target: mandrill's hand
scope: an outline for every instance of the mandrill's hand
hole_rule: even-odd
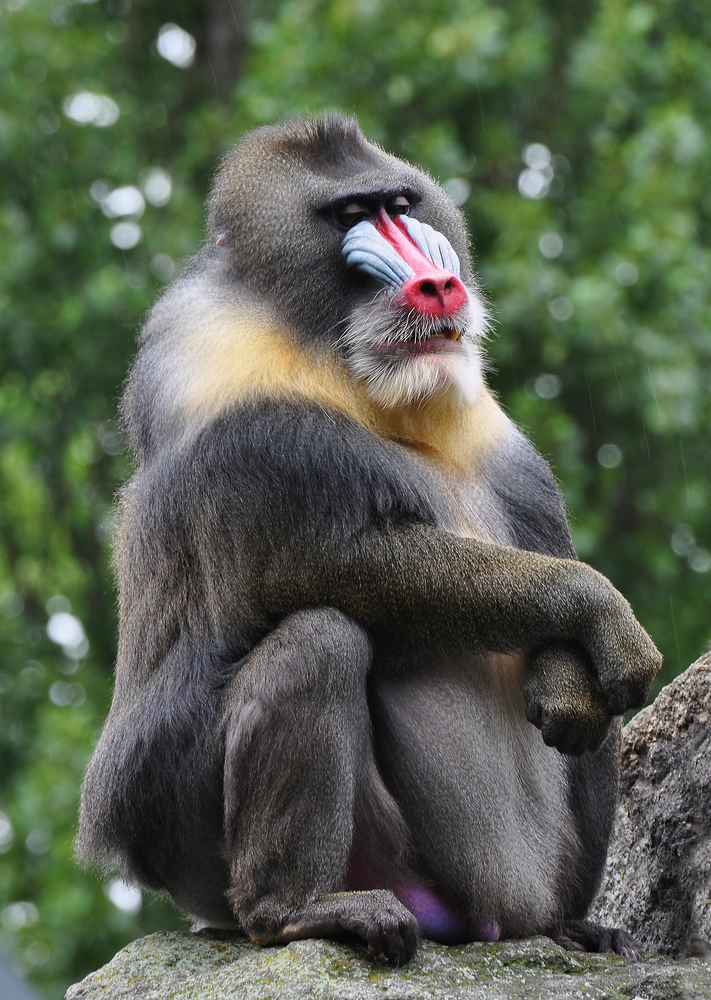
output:
[[[646,700],[654,677],[662,663],[662,657],[649,636],[635,618],[631,606],[603,575],[583,564],[577,564],[582,572],[573,586],[572,600],[576,607],[580,630],[568,639],[581,642],[591,658],[595,676],[608,711],[612,715],[621,715],[630,709],[642,707]]]
[[[540,729],[545,743],[566,754],[577,755],[598,749],[604,740],[613,717],[608,708],[590,662],[579,646],[559,644],[547,646],[533,655],[528,665],[524,691],[527,720]]]
[[[661,656],[649,637],[636,620],[628,603],[603,576],[583,563],[568,564],[570,578],[558,596],[561,615],[577,623],[569,642],[547,642],[534,649],[529,659],[525,689],[527,719],[540,729],[545,743],[564,753],[578,755],[587,750],[594,751],[602,744],[613,717],[644,704],[653,678],[661,663]]]

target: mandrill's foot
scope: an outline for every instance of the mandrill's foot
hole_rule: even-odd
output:
[[[642,950],[641,945],[629,934],[625,930],[609,928],[590,922],[582,920],[564,922],[561,927],[551,932],[549,936],[557,943],[568,950],[585,952],[612,953],[634,960],[639,960]]]
[[[420,939],[420,927],[414,916],[387,890],[334,893],[324,896],[303,908],[286,914],[276,923],[276,914],[266,900],[254,909],[246,919],[242,917],[240,922],[253,941],[262,945],[282,944],[302,938],[331,936],[344,932],[356,933],[365,940],[371,953],[384,955],[390,963],[400,965],[410,960],[417,949]]]

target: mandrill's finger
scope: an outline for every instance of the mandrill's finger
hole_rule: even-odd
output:
[[[602,671],[599,675],[600,682],[606,696],[608,706],[614,714],[621,714],[630,709],[642,707],[647,700],[652,682],[662,663],[662,656],[647,634],[635,621],[633,627],[623,633],[619,640],[622,662],[616,670]]]
[[[524,693],[527,719],[541,731],[544,742],[566,754],[577,755],[598,749],[606,736],[612,716],[608,709],[605,698],[588,660],[580,648],[570,644],[548,645],[535,653],[528,664]]]
[[[636,619],[630,605],[603,575],[582,564],[577,564],[575,572],[569,576],[568,598],[577,609],[574,616],[579,626],[569,637],[582,643],[590,657],[609,712],[613,715],[621,715],[629,709],[641,707],[646,702],[653,679],[662,662],[662,657],[649,636]]]
[[[614,592],[614,596],[619,599],[605,602],[598,609],[596,634],[588,646],[596,666],[597,677],[609,710],[612,715],[621,715],[630,709],[642,707],[647,699],[652,682],[662,663],[662,657],[647,633],[636,620],[630,607],[620,595]]]

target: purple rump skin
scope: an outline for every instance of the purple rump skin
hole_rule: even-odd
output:
[[[465,915],[455,910],[436,889],[413,882],[406,883],[381,877],[367,860],[359,856],[361,852],[355,851],[352,856],[346,881],[348,888],[354,891],[364,891],[376,889],[389,889],[418,920],[424,937],[442,944],[452,945],[478,941],[497,941],[500,936],[500,927],[496,919],[473,925]]]

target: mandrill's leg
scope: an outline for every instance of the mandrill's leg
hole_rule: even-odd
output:
[[[340,612],[325,607],[291,614],[258,645],[233,680],[227,701],[224,786],[226,846],[230,869],[228,900],[242,927],[257,942],[267,944],[349,930],[364,936],[372,951],[384,953],[391,961],[405,961],[415,952],[419,930],[415,918],[388,891],[342,893],[355,822],[369,822],[360,813],[365,802],[367,813],[386,819],[391,810],[396,826],[401,820],[374,768],[365,681],[371,664],[371,648],[363,630]]]

